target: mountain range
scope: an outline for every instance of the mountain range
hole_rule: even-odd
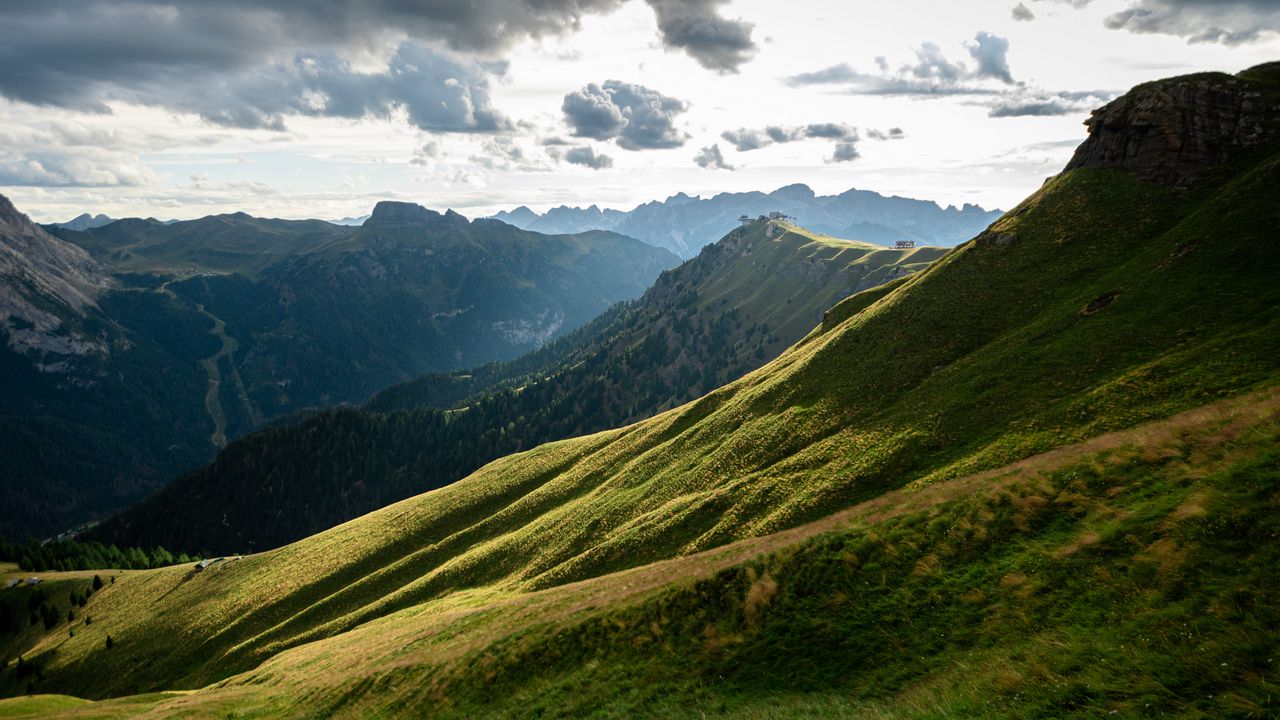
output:
[[[97,716],[292,715],[351,717],[701,716],[1060,717],[1135,716],[1264,717],[1277,714],[1273,660],[1280,609],[1273,573],[1280,559],[1280,452],[1280,246],[1272,242],[1280,214],[1280,62],[1233,75],[1208,73],[1143,84],[1093,114],[1089,137],[1064,170],[990,227],[918,273],[846,298],[778,358],[705,396],[626,427],[547,444],[494,461],[465,478],[275,550],[207,564],[92,576],[66,572],[0,595],[9,623],[0,691],[38,695],[6,701],[14,712]]]
[[[0,531],[11,537],[56,532],[134,502],[181,472],[204,463],[229,440],[284,415],[319,405],[362,402],[381,388],[432,371],[444,371],[515,357],[579,326],[617,302],[638,296],[678,258],[665,251],[605,230],[549,237],[490,220],[470,221],[455,213],[440,214],[409,203],[380,203],[363,226],[344,227],[321,222],[269,220],[238,213],[173,223],[128,219],[81,231],[54,228],[56,238],[21,215],[5,200],[0,235],[4,272],[4,392],[0,402],[0,455],[5,461]]]
[[[55,227],[71,230],[81,231],[103,226],[114,222],[113,219],[103,214],[92,215],[88,213],[84,213],[70,220],[62,223],[55,223]]]
[[[917,272],[944,254],[944,248],[928,247],[900,250],[816,235],[791,224],[761,221],[734,230],[694,258],[663,274],[641,298],[615,307],[568,336],[516,360],[448,374],[432,374],[379,392],[362,411],[347,409],[321,413],[293,426],[271,428],[233,443],[209,465],[177,479],[155,495],[92,529],[84,538],[111,544],[227,553],[266,550],[315,533],[388,504],[459,479],[491,460],[547,442],[622,426],[692,400],[767,363],[813,328],[827,309],[844,297]]]
[[[772,212],[782,212],[798,224],[817,233],[889,245],[904,239],[927,245],[952,246],[973,236],[1001,216],[1002,210],[986,210],[974,205],[943,207],[933,202],[852,189],[838,195],[820,196],[804,184],[794,184],[769,192],[722,193],[706,198],[679,193],[661,201],[648,202],[628,211],[560,206],[539,215],[525,206],[495,214],[495,218],[519,227],[544,232],[579,232],[589,229],[609,229],[667,249],[684,258],[692,257],[704,246],[715,241],[737,225],[741,216],[753,218]]]

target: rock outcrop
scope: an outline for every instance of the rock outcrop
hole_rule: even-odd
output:
[[[97,340],[78,338],[62,331],[65,316],[81,315],[112,282],[96,262],[82,249],[50,235],[17,210],[7,198],[0,194],[0,327],[6,331],[9,346],[19,352],[48,352],[66,355],[84,354],[103,349]]]
[[[1218,73],[1192,75],[1144,84],[1097,110],[1086,121],[1090,134],[1065,169],[1096,168],[1128,170],[1142,180],[1178,188],[1188,188],[1212,169],[1249,152],[1280,141],[1280,99],[1275,88],[1280,63],[1271,63],[1234,76]]]
[[[441,229],[468,225],[469,221],[462,215],[451,210],[443,214],[433,211],[414,203],[391,201],[382,201],[377,203],[369,218],[363,223],[363,227],[378,227],[382,228],[401,227],[426,227],[432,229]]]

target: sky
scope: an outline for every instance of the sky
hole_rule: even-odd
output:
[[[379,199],[407,200],[476,217],[526,204],[538,212],[560,204],[625,208],[680,192],[705,195],[806,184],[824,195],[855,188],[958,204],[1008,209],[1061,169],[1083,137],[1089,111],[1142,81],[1206,70],[1233,72],[1280,58],[1280,0],[893,0],[470,0],[278,0],[270,4],[236,0],[46,0],[0,3],[0,191],[39,222],[63,221],[82,213],[184,219],[237,210],[264,217],[336,219],[366,215]]]

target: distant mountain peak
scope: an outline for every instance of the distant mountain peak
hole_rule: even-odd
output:
[[[452,210],[442,214],[415,203],[396,201],[379,201],[368,219],[363,223],[363,227],[403,227],[426,226],[434,227],[466,225],[470,222],[462,215]]]
[[[1177,77],[1143,84],[1095,111],[1086,122],[1090,135],[1079,147],[1065,169],[1090,168],[1127,170],[1142,180],[1175,187],[1188,187],[1201,178],[1206,172],[1245,153],[1280,140],[1280,94],[1270,87],[1280,65],[1274,63],[1253,68],[1235,76],[1219,73],[1206,73]]]
[[[103,226],[111,223],[114,220],[105,214],[100,214],[94,215],[86,212],[68,221],[60,223],[53,223],[54,226],[72,230],[81,231]]]
[[[815,193],[808,185],[801,183],[795,183],[777,189],[770,194],[771,197],[782,198],[811,199],[817,196]]]

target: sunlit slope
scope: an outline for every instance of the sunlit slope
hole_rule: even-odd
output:
[[[466,590],[386,616],[338,636],[283,652],[251,671],[187,695],[154,694],[86,704],[59,695],[0,701],[0,717],[22,717],[24,711],[68,717],[243,717],[274,716],[377,717],[512,717],[865,716],[882,718],[1159,716],[1266,717],[1279,710],[1273,665],[1280,598],[1270,574],[1280,560],[1274,498],[1280,484],[1280,396],[1274,388],[1044,453],[996,470],[887,494],[809,524],[691,555],[530,593]]]
[[[217,573],[187,578],[186,568],[130,576],[97,599],[99,623],[72,638],[50,636],[34,653],[48,658],[47,689],[94,697],[157,688],[194,687],[255,666],[282,649],[336,634],[426,600],[466,603],[462,590],[488,597],[550,587],[789,528],[911,483],[923,484],[1011,461],[1045,449],[1280,380],[1280,248],[1272,239],[1280,218],[1280,165],[1273,156],[1237,173],[1232,180],[1183,194],[1140,183],[1124,172],[1079,169],[1053,180],[983,236],[894,287],[860,312],[815,333],[763,369],[697,402],[624,429],[552,444],[495,462],[455,485],[405,501],[280,550],[240,561]],[[99,650],[108,631],[118,644],[110,654]]]
[[[295,425],[273,428],[233,443],[209,465],[181,476],[147,500],[91,529],[93,539],[122,546],[158,546],[191,552],[248,553],[282,546],[408,497],[457,481],[494,459],[552,441],[624,426],[697,398],[760,367],[810,332],[828,308],[858,290],[919,270],[946,252],[940,248],[897,249],[825,237],[788,224],[757,222],[733,231],[692,259],[665,273],[638,300],[619,304],[571,334],[513,362],[491,364],[472,371],[428,375],[381,392],[366,408],[325,411]]]

